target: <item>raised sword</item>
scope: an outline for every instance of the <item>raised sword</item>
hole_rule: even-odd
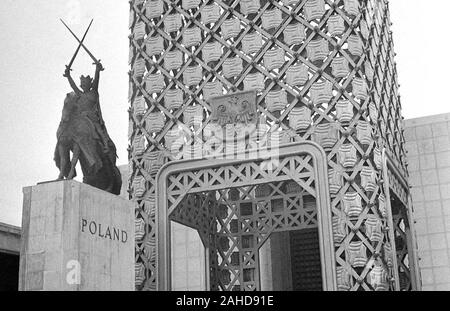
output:
[[[98,61],[94,56],[86,47],[83,43],[75,34],[67,25],[62,19],[60,19],[61,21],[64,25],[70,32],[79,43],[81,47],[85,48],[84,49],[88,54],[94,62],[94,63],[98,63]]]
[[[92,24],[93,20],[94,19],[92,19],[84,34],[82,39],[77,48],[71,60],[67,66],[67,67],[70,71],[72,65],[73,65],[74,60],[75,60],[78,53],[87,34]],[[64,23],[62,20],[62,19],[60,20]]]

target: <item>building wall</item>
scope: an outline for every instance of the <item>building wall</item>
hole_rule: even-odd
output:
[[[120,165],[122,166],[118,166],[118,168],[121,174],[122,183],[120,195],[122,198],[129,199],[128,186],[128,176],[129,172],[128,169],[128,165]]]
[[[405,128],[406,146],[408,154],[411,190],[414,209],[415,228],[418,241],[419,255],[420,259],[419,263],[422,277],[423,290],[450,290],[450,153],[450,113],[420,118],[405,120]]]
[[[20,252],[20,243],[21,243],[20,239],[21,231],[19,227],[8,225],[9,224],[0,223],[0,253],[8,253],[18,255]]]
[[[18,291],[19,267],[19,257],[21,245],[21,232],[20,228],[6,224],[0,222],[0,291]]]
[[[190,228],[174,222],[172,222],[172,252],[173,256],[172,265],[172,289],[176,291],[202,291],[206,290],[205,279],[205,250],[203,245],[196,230]]]

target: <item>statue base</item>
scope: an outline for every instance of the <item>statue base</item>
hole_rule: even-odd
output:
[[[24,196],[22,222],[22,240],[20,261],[19,290],[24,291],[40,290],[49,291],[55,290],[72,291],[97,290],[107,291],[111,290],[130,291],[134,290],[134,218],[135,204],[118,196],[72,180],[44,183],[23,189]]]

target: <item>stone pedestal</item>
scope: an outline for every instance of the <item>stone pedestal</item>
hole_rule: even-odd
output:
[[[82,183],[74,181],[59,181],[23,188],[24,195],[19,290],[65,290],[70,291],[93,290],[134,290],[134,206],[132,202]]]

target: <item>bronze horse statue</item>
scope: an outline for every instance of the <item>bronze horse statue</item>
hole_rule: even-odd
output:
[[[81,76],[81,91],[75,84],[70,75],[70,71],[67,67],[65,73],[74,92],[68,93],[65,99],[62,114],[62,118],[57,133],[57,143],[54,158],[56,165],[60,171],[58,179],[73,179],[77,175],[75,167],[79,160],[83,174],[83,182],[90,185],[117,195],[120,194],[122,181],[120,172],[116,165],[116,148],[109,136],[103,121],[99,104],[98,86],[99,76],[99,72],[103,70],[101,65],[98,61],[96,71],[95,79],[88,77]],[[70,152],[72,152],[72,157],[70,160]]]

